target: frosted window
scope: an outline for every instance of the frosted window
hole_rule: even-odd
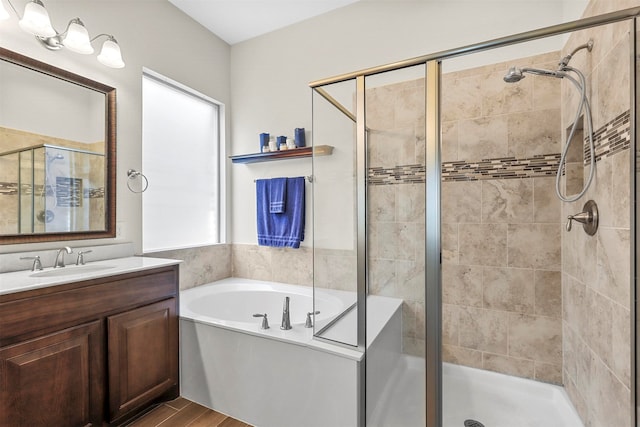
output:
[[[146,252],[220,243],[220,104],[181,85],[173,83],[145,74],[143,78],[143,171],[149,182],[147,190],[142,194],[143,208],[143,249]]]

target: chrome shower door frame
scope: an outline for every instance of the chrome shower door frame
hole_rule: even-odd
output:
[[[426,134],[425,263],[426,273],[425,277],[426,361],[426,427],[442,427],[442,411],[441,334],[442,318],[440,216],[441,143],[440,124],[440,90],[441,64],[443,60],[572,32],[593,27],[629,20],[636,32],[635,18],[640,17],[640,7],[634,7],[487,41],[357,71],[309,83],[310,88],[322,90],[322,86],[354,79],[358,81],[357,105],[358,109],[356,116],[358,156],[362,154],[360,150],[366,150],[366,135],[364,111],[364,77],[420,65],[426,65],[425,88],[426,114],[425,128]],[[640,183],[636,163],[637,135],[635,123],[640,113],[636,107],[640,94],[635,94],[638,87],[636,80],[636,37],[634,32],[631,45],[631,105],[633,121],[631,125],[631,177],[630,187],[631,191],[631,234],[634,238],[631,244],[631,269],[630,273],[631,303],[631,415],[632,425],[638,426],[636,385],[640,380],[637,376],[636,362],[636,312],[636,268],[640,263],[637,259],[636,241],[640,241],[636,224],[638,215],[636,190]],[[366,227],[366,180],[365,163],[359,161],[358,174],[358,208],[358,310],[363,312],[358,314],[358,347],[365,343],[366,323],[366,284]],[[365,369],[361,369],[360,426],[365,424]],[[326,99],[343,112],[348,111],[333,99]]]

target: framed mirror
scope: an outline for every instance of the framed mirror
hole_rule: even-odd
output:
[[[116,149],[116,89],[8,50],[0,48],[0,244],[6,244],[115,237]]]

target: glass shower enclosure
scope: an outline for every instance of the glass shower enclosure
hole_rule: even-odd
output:
[[[0,186],[2,201],[2,219],[0,223],[0,234],[4,235],[77,231],[86,231],[103,228],[105,223],[104,212],[104,154],[95,152],[45,144],[0,153]]]
[[[635,217],[635,83],[636,21],[640,9],[630,9],[310,83],[313,109],[313,144],[334,146],[333,157],[313,157],[314,310],[322,313],[325,302],[338,293],[349,301],[349,310],[315,324],[313,337],[361,352],[359,383],[359,426],[453,427],[531,425],[635,425]],[[583,233],[581,225],[568,231],[565,218],[580,212],[589,199],[601,206],[600,228],[594,236]],[[556,172],[559,192],[570,197],[580,192],[595,167],[593,184],[581,200],[565,202],[556,197]],[[557,66],[560,60],[582,71],[586,82],[577,85]],[[589,131],[587,112],[576,114],[583,91],[593,111],[593,130]],[[560,406],[535,406],[540,395],[549,392],[562,397]],[[511,413],[497,408],[511,405],[513,395],[528,403],[529,409]],[[566,139],[573,142],[561,166]],[[545,413],[555,422],[538,421]],[[539,391],[526,395],[527,386]]]

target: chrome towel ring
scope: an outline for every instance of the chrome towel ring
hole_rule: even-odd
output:
[[[148,180],[145,175],[140,172],[133,169],[129,169],[127,172],[128,179],[127,182],[127,186],[130,191],[134,193],[143,193],[148,187]],[[135,179],[136,177],[140,177],[143,181],[142,189],[139,191],[134,190],[130,185],[130,181]]]

